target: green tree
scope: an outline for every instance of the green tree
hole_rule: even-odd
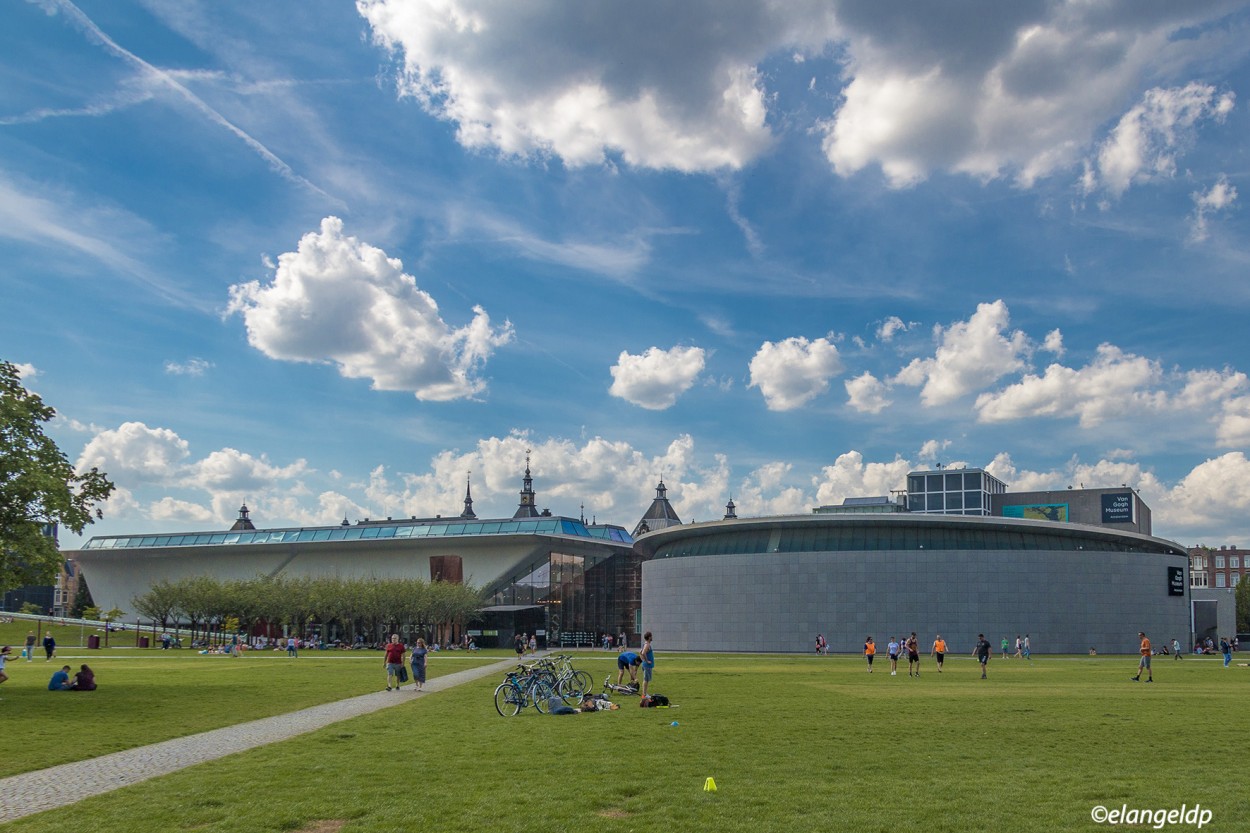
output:
[[[116,486],[95,468],[78,474],[63,453],[43,432],[43,424],[53,419],[56,411],[22,386],[16,365],[0,360],[0,588],[52,583],[62,559],[55,540],[43,533],[46,525],[54,522],[78,535],[103,512],[94,505],[107,499]]]
[[[1245,633],[1250,632],[1250,580],[1244,580],[1239,583],[1235,592],[1236,627],[1237,633]]]
[[[84,618],[83,613],[85,609],[94,605],[94,600],[92,599],[90,591],[85,578],[79,570],[77,591],[76,592],[74,601],[70,611],[70,618]]]

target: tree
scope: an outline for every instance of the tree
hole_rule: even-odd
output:
[[[79,570],[77,591],[75,597],[70,613],[70,618],[85,618],[82,611],[95,605],[85,578]]]
[[[107,499],[116,486],[95,468],[78,474],[54,442],[43,434],[43,424],[53,419],[56,411],[22,386],[16,365],[0,360],[0,588],[51,583],[62,560],[55,539],[44,534],[45,526],[56,523],[78,535],[103,512],[94,505]]]
[[[1238,633],[1250,632],[1250,580],[1243,580],[1238,584],[1235,594],[1236,628]]]

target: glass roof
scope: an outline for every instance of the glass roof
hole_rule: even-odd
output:
[[[371,523],[346,526],[264,530],[94,537],[84,544],[83,549],[118,549],[160,547],[320,542],[402,538],[423,538],[517,534],[539,534],[562,535],[601,539],[632,545],[633,539],[622,527],[596,526],[589,529],[580,520],[558,517],[541,517],[503,520],[467,521],[460,519],[443,519],[431,521],[404,521],[392,523]]]

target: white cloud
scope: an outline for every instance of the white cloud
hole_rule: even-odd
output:
[[[102,431],[87,443],[77,461],[76,468],[80,470],[96,467],[108,474],[111,479],[123,481],[129,484],[172,482],[182,472],[185,462],[190,455],[189,444],[173,431],[165,428],[150,428],[142,422],[127,422],[114,429]]]
[[[775,461],[759,467],[751,472],[741,483],[734,496],[738,517],[801,514],[810,512],[812,501],[811,496],[800,487],[791,483],[792,464]]]
[[[792,337],[778,343],[764,342],[749,363],[751,381],[749,387],[759,387],[770,410],[779,411],[794,410],[829,389],[829,379],[842,372],[843,365],[837,349],[826,337],[809,341],[803,337]]]
[[[1062,334],[1059,329],[1054,329],[1046,335],[1041,349],[1061,357],[1065,351]]]
[[[925,405],[937,406],[949,403],[991,384],[1003,376],[1023,368],[1030,349],[1030,342],[1022,331],[1005,332],[1009,322],[1009,311],[1002,299],[991,303],[981,303],[968,321],[955,323],[946,328],[936,326],[933,333],[938,344],[934,357],[915,359],[889,381],[893,383],[914,386],[922,385],[921,398]]]
[[[286,467],[273,466],[264,454],[259,458],[232,448],[225,448],[212,452],[191,468],[191,483],[210,491],[235,493],[257,491],[275,486],[278,481],[287,480],[300,476],[308,470],[305,461],[299,460]]]
[[[1184,87],[1150,89],[1143,96],[1141,101],[1127,112],[1099,149],[1097,157],[1098,180],[1112,195],[1119,196],[1132,184],[1159,177],[1167,178],[1175,174],[1177,156],[1194,143],[1197,123],[1205,119],[1223,120],[1233,107],[1234,97],[1232,93],[1218,94],[1214,86],[1193,82]],[[1086,187],[1092,182],[1085,179]]]
[[[1243,518],[1250,509],[1250,462],[1242,451],[1235,451],[1205,461],[1194,468],[1173,488],[1166,495],[1162,505],[1152,508],[1156,528],[1161,524],[1179,527],[1197,537],[1205,537],[1214,529],[1228,528],[1230,518]]]
[[[938,170],[985,178],[1009,175],[1024,185],[1083,161],[1102,128],[1153,79],[1177,75],[1234,37],[1212,24],[1226,14],[1227,5],[1173,4],[1144,13],[1134,4],[1054,3],[908,7],[852,2],[689,0],[678,7],[661,3],[567,5],[549,0],[512,4],[473,4],[459,0],[356,0],[376,43],[393,52],[399,63],[399,89],[433,115],[454,123],[461,145],[524,157],[556,156],[569,166],[604,163],[617,154],[629,165],[694,172],[742,168],[772,147],[772,122],[823,134],[823,151],[836,172],[845,177],[875,165],[896,188],[918,182]],[[767,89],[771,61],[797,58],[836,62],[840,77],[812,76],[807,89],[840,89],[836,108],[804,124],[778,106],[776,93]],[[1232,98],[1216,96],[1209,107],[1217,118]],[[1148,104],[1138,120],[1147,132],[1156,126]],[[1109,147],[1129,145],[1128,126]]]
[[[848,404],[857,412],[877,414],[893,403],[885,397],[889,389],[887,385],[878,379],[869,372],[865,372],[856,377],[848,380],[844,383],[848,396]]]
[[[680,7],[598,4],[571,9],[561,2],[539,2],[483,6],[448,0],[399,3],[392,0],[358,0],[357,8],[371,26],[375,41],[402,57],[400,92],[415,97],[428,112],[457,124],[457,139],[468,148],[495,148],[506,154],[525,156],[557,155],[569,166],[596,164],[616,152],[630,165],[695,172],[742,167],[770,145],[772,136],[765,122],[766,96],[757,65],[775,47],[800,40],[799,13],[775,14],[763,4],[739,3],[730,12],[713,0],[692,0]]]
[[[1049,365],[1042,376],[1027,374],[1022,380],[999,391],[981,394],[974,405],[980,422],[1000,422],[1039,416],[1078,416],[1082,427],[1092,427],[1110,418],[1129,414],[1141,409],[1157,410],[1167,398],[1150,388],[1161,383],[1163,375],[1158,363],[1139,356],[1125,353],[1113,345],[1103,344],[1098,347],[1096,359],[1084,368],[1075,369],[1056,364]]]
[[[610,394],[649,410],[663,410],[672,406],[680,395],[691,387],[705,367],[705,352],[702,348],[676,346],[666,351],[654,346],[638,356],[624,351],[620,353],[617,364],[609,368],[614,381],[609,390]]]
[[[184,362],[180,363],[172,360],[166,361],[164,368],[166,373],[174,375],[202,376],[208,370],[215,366],[213,362],[199,358],[193,357]]]
[[[296,361],[335,363],[344,377],[370,379],[375,390],[411,390],[421,400],[443,401],[475,396],[486,388],[477,373],[495,349],[514,338],[510,322],[495,330],[485,310],[476,306],[471,323],[454,329],[441,319],[437,304],[429,294],[418,288],[414,278],[402,271],[402,263],[381,250],[344,234],[342,220],[329,216],[322,221],[320,231],[308,233],[300,240],[297,251],[282,254],[272,283],[264,287],[257,281],[231,286],[228,312],[243,315],[250,343],[271,358]]]
[[[938,455],[951,445],[949,440],[940,441],[931,439],[923,443],[918,453],[919,460],[931,463],[938,460]]]
[[[1010,172],[1024,185],[1078,162],[1097,131],[1137,89],[1140,82],[1166,66],[1173,70],[1201,57],[1209,46],[1199,32],[1188,38],[1172,37],[1180,29],[1220,18],[1224,9],[1174,6],[1145,15],[1133,4],[1110,5],[1063,2],[1048,4],[995,4],[991,10],[981,5],[898,7],[887,4],[842,4],[837,11],[848,58],[842,104],[826,126],[825,153],[837,172],[847,176],[875,163],[896,188],[913,184],[937,169],[991,178]]]
[[[913,467],[910,462],[897,456],[894,460],[886,463],[876,462],[865,463],[861,452],[849,451],[837,457],[833,465],[821,468],[821,476],[813,480],[817,488],[816,500],[819,505],[840,504],[845,497],[887,496],[892,491],[905,487],[907,474]]]
[[[28,363],[13,363],[19,378],[23,383],[28,383],[36,378],[40,373],[38,369],[33,365]]]
[[[1250,396],[1242,396],[1228,399],[1223,405],[1218,417],[1216,440],[1221,447],[1233,447],[1250,445]]]
[[[206,523],[213,521],[217,517],[212,509],[199,504],[166,496],[152,503],[147,510],[147,516],[153,520],[164,521],[175,521],[181,523],[197,522]]]
[[[1226,177],[1222,176],[1207,192],[1194,192],[1191,196],[1195,204],[1195,210],[1192,216],[1191,240],[1198,242],[1205,240],[1209,235],[1207,220],[1208,214],[1229,209],[1236,202],[1238,195],[1237,189],[1228,183]]]
[[[896,316],[888,316],[879,326],[876,333],[878,340],[885,342],[891,341],[896,333],[901,332],[905,332],[909,329],[909,325]]]

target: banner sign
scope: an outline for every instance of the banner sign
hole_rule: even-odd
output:
[[[1168,596],[1185,596],[1184,573],[1184,567],[1168,567]]]
[[[1133,496],[1131,492],[1126,493],[1106,494],[1101,495],[1102,523],[1133,523]]]

